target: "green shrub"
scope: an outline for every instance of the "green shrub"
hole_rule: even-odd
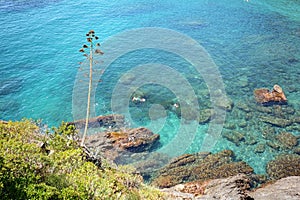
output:
[[[133,175],[134,169],[127,166],[120,166],[115,169],[108,165],[104,165],[100,168],[92,163],[85,160],[84,152],[74,138],[76,138],[76,132],[75,127],[63,123],[59,128],[53,128],[51,133],[41,134],[38,127],[31,120],[25,120],[18,122],[0,122],[0,195],[2,199],[131,199],[161,199],[164,197],[155,188],[151,188],[143,184],[142,179],[139,175]]]

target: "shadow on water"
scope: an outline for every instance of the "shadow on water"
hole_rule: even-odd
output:
[[[23,80],[18,78],[11,78],[13,79],[8,79],[0,82],[0,96],[2,96],[10,94],[17,92],[21,90],[23,84]]]

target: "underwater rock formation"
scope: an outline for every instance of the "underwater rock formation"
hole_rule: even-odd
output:
[[[203,181],[211,179],[223,178],[236,175],[240,173],[251,174],[253,173],[253,169],[246,163],[241,161],[234,161],[234,153],[230,150],[225,150],[215,154],[189,154],[180,157],[171,162],[160,170],[157,176],[153,179],[152,184],[158,187],[162,188],[166,188],[174,186],[185,182],[194,181]]]
[[[287,99],[282,89],[279,85],[275,85],[274,84],[273,89],[271,92],[269,89],[264,88],[256,89],[254,90],[254,94],[255,98],[258,103],[262,103],[262,104],[274,102],[284,103],[287,102]]]
[[[292,120],[281,118],[274,117],[270,116],[262,116],[261,115],[260,120],[266,123],[268,123],[275,126],[282,127],[284,128],[285,127],[289,126],[295,122]]]
[[[205,110],[201,110],[199,115],[199,119],[198,120],[200,124],[208,123],[215,114],[214,110],[212,109],[203,109]]]
[[[117,128],[124,127],[125,125],[125,117],[122,115],[114,114],[110,114],[112,115],[99,116],[94,118],[90,118],[88,123],[88,127],[91,128],[101,128],[99,127],[108,128]],[[74,125],[75,125],[77,129],[81,129],[84,128],[85,124],[85,119],[82,119],[74,122],[70,122],[67,124]]]
[[[222,109],[230,112],[230,110],[231,112],[234,106],[234,102],[231,99],[227,98],[216,98],[218,99],[214,102],[216,106]]]
[[[265,144],[261,143],[257,145],[254,151],[256,153],[263,153],[265,150]]]
[[[276,159],[271,161],[267,164],[266,168],[267,173],[271,179],[275,179],[275,180],[286,177],[291,176],[300,176],[300,156],[295,154],[287,154],[285,155],[279,155]]]
[[[297,142],[297,137],[290,133],[286,132],[283,132],[279,133],[276,137],[276,138],[279,143],[281,148],[284,149],[291,149],[297,145],[298,141]]]
[[[244,142],[245,140],[245,136],[241,133],[237,131],[231,131],[229,132],[223,132],[222,135],[223,137],[232,142],[237,146],[239,146],[241,142]]]

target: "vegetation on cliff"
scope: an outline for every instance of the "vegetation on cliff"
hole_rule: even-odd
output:
[[[64,123],[58,128],[53,128],[51,133],[42,133],[38,126],[29,120],[24,120],[19,122],[0,122],[0,194],[2,199],[162,199],[162,195],[159,191],[144,184],[140,175],[133,173],[133,169],[127,166],[123,166],[113,167],[102,160],[100,165],[95,164],[88,159],[85,152],[80,146],[76,138],[76,132],[74,126],[68,126]]]

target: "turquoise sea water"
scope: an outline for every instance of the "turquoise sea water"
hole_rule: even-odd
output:
[[[122,0],[116,2],[88,0],[83,1],[53,0],[48,1],[28,0],[6,1],[0,0],[1,47],[0,72],[0,120],[19,120],[24,117],[42,120],[50,126],[57,125],[62,121],[73,121],[72,108],[73,88],[79,65],[84,59],[78,51],[85,40],[85,33],[92,28],[97,32],[102,42],[123,31],[146,27],[159,27],[176,31],[192,38],[201,44],[215,62],[222,77],[227,95],[236,104],[254,102],[252,93],[255,88],[266,87],[271,89],[274,84],[279,84],[284,90],[289,101],[285,107],[290,107],[295,110],[295,115],[299,115],[300,75],[300,1],[266,0],[261,1],[225,0],[212,1],[204,0],[172,1],[143,0],[139,1]],[[102,81],[97,87],[95,102],[97,116],[111,112],[111,100],[114,87],[125,72],[139,65],[149,63],[159,63],[170,66],[184,76],[192,86],[202,109],[210,107],[209,93],[206,84],[201,76],[186,60],[171,53],[153,49],[144,49],[126,53],[115,60],[103,74]],[[242,143],[238,146],[220,136],[212,151],[217,151],[228,148],[234,150],[238,158],[247,162],[259,173],[264,173],[266,163],[280,152],[267,147],[263,153],[254,153],[256,147]],[[177,98],[167,87],[155,85],[148,87],[144,85],[141,89],[149,101],[144,104],[130,104],[130,112],[136,126],[147,126],[150,122],[148,112],[152,104],[161,104]],[[238,131],[257,139],[258,143],[265,143],[260,122],[256,117],[249,118],[235,106],[232,111],[226,113],[226,123],[223,131]],[[167,144],[175,135],[180,125],[180,119],[170,110],[165,110],[166,119],[163,123],[164,127],[152,128],[160,133],[162,145]],[[196,152],[200,150],[208,124],[198,126],[193,143],[186,152]],[[287,131],[299,136],[299,123],[294,128],[286,129],[275,127],[276,133]],[[246,122],[247,126],[238,126],[242,122]],[[125,45],[116,48],[127,49]]]

